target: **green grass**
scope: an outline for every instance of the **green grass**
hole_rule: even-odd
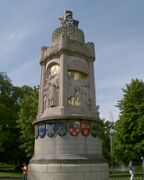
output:
[[[0,177],[21,177],[23,175],[21,173],[17,173],[7,172],[0,172]]]
[[[0,167],[0,177],[21,177],[22,176],[22,172],[18,171],[15,170],[15,166],[14,165],[2,164],[1,162]]]
[[[113,180],[129,180],[130,179],[130,175],[127,171],[127,173],[110,173],[109,177],[111,177],[108,179]],[[136,180],[141,180],[142,178],[142,174],[138,172],[139,173],[135,173],[134,178]]]

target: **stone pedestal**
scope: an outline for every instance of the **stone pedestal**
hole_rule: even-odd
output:
[[[32,159],[30,163],[29,168],[28,178],[31,180],[108,180],[108,166],[103,157],[101,153],[101,141],[99,137],[92,137],[90,134],[89,137],[84,137],[81,135],[74,137],[68,135],[61,137],[57,135],[57,136],[53,138],[45,137],[42,140],[40,137],[36,140],[35,149],[35,155]]]
[[[94,137],[90,134],[87,138],[80,134],[78,136],[74,137],[68,134],[62,138],[58,135],[52,138],[46,136],[43,138],[38,137],[35,143],[35,154],[31,161],[29,165],[28,179],[33,180],[108,180],[108,166],[105,160],[102,155],[101,142],[99,136]]]
[[[29,165],[29,176],[28,178],[32,180],[107,180],[108,178],[108,165],[105,163],[87,163],[89,162],[85,163],[87,164],[81,163],[80,164],[78,160],[76,163],[69,163],[65,162],[61,163],[44,163],[44,162],[40,164],[34,163]]]

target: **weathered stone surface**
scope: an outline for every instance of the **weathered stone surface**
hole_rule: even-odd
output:
[[[29,179],[42,180],[44,179],[45,180],[48,178],[54,180],[92,180],[107,180],[108,178],[108,168],[107,164],[49,164],[47,169],[47,165],[42,165],[45,166],[46,166],[47,172],[42,172],[44,171],[40,168],[43,167],[40,165],[40,167],[39,171],[34,172],[29,170]],[[34,164],[32,165],[35,166],[39,166],[39,165]],[[35,169],[37,168],[32,168]]]
[[[66,11],[64,17],[60,18],[61,25],[52,33],[52,41],[49,47],[42,47],[40,60],[41,70],[39,101],[39,105],[37,118],[34,122],[35,130],[35,138],[34,155],[30,162],[28,170],[28,180],[108,180],[108,167],[102,154],[101,134],[102,122],[99,117],[98,109],[96,105],[94,71],[95,51],[93,42],[85,42],[83,31],[78,28],[78,21],[73,19],[72,12],[70,11]]]

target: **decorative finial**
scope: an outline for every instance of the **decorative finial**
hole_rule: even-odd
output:
[[[76,27],[78,27],[79,21],[78,20],[74,20],[73,18],[73,14],[72,11],[68,10],[65,10],[64,16],[59,18],[61,25],[62,26],[68,25],[72,25]]]

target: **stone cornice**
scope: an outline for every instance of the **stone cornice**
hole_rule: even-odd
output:
[[[103,122],[98,116],[94,118],[95,117],[91,117],[87,116],[89,117],[83,116],[79,117],[71,116],[54,116],[52,117],[46,117],[40,118],[42,117],[37,117],[37,118],[34,122],[33,120],[33,124],[37,124],[36,123],[48,121],[56,120],[60,119],[58,120],[69,120],[67,121],[71,120],[75,120],[73,121],[79,120],[80,121],[85,120],[93,122],[97,122],[98,123],[103,124]]]
[[[60,41],[58,43],[54,43],[49,47],[42,47],[41,50],[41,55],[40,64],[43,64],[47,59],[51,59],[55,57],[62,55],[60,54],[65,54],[69,55],[76,56],[86,59],[89,61],[94,61],[95,59],[94,44],[90,42],[86,43],[81,43],[77,41],[69,39],[68,37],[64,36],[61,35]]]

